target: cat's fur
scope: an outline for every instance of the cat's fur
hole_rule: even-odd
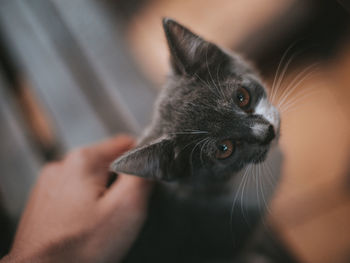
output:
[[[126,258],[125,262],[222,262],[232,260],[239,245],[233,243],[230,216],[232,201],[230,182],[240,170],[248,164],[260,162],[264,160],[272,142],[276,141],[279,131],[279,113],[268,101],[265,88],[254,70],[238,56],[225,51],[214,44],[204,40],[173,20],[164,19],[163,24],[171,55],[172,73],[159,98],[153,120],[136,148],[116,160],[111,167],[113,171],[127,173],[158,180],[150,206],[149,216],[144,228],[134,247]],[[230,139],[234,144],[234,153],[223,161],[216,158],[219,141]],[[251,97],[249,109],[242,109],[237,105],[236,94],[239,87],[247,89]]]

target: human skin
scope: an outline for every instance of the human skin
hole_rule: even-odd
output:
[[[117,179],[110,187],[106,187],[109,177],[108,168],[111,161],[133,146],[133,140],[125,136],[120,136],[88,147],[73,150],[62,161],[51,163],[44,167],[32,192],[20,222],[11,251],[0,263],[15,262],[119,262],[135,240],[146,217],[147,205],[152,183],[138,177],[127,175],[119,175]]]

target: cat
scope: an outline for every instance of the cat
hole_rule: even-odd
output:
[[[171,56],[170,62],[172,71],[157,101],[152,122],[141,137],[137,147],[118,158],[111,165],[111,171],[118,173],[125,173],[156,180],[157,184],[150,202],[149,215],[142,232],[123,262],[232,262],[244,241],[234,244],[231,229],[232,225],[230,214],[232,205],[232,181],[246,165],[263,162],[272,146],[278,142],[280,126],[280,118],[278,110],[269,102],[264,85],[252,67],[240,57],[225,50],[195,34],[172,19],[164,18],[163,25]]]

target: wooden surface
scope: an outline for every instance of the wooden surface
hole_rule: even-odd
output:
[[[43,162],[37,151],[35,151],[30,143],[28,130],[19,110],[16,106],[15,99],[9,91],[7,82],[5,81],[2,69],[0,67],[0,146],[0,165],[1,169],[0,178],[0,199],[12,220],[17,220],[24,206],[31,187],[35,181],[40,167]]]
[[[104,138],[118,132],[130,132],[137,135],[149,121],[156,92],[138,72],[128,54],[122,38],[111,24],[108,14],[101,4],[91,0],[85,1],[51,1],[35,0],[31,1],[13,0],[0,2],[0,27],[3,33],[8,49],[21,73],[27,77],[35,94],[43,103],[53,123],[59,142],[65,150]]]
[[[45,24],[40,23],[39,18],[31,14],[31,9],[26,5],[30,2],[16,1],[3,1],[0,5],[0,19],[2,28],[6,35],[15,57],[22,68],[33,84],[37,97],[41,98],[50,115],[50,119],[53,119],[58,138],[67,149],[89,141],[101,139],[108,134],[103,124],[89,105],[82,92],[77,85],[71,73],[64,64],[63,58],[58,55],[57,52],[52,44],[52,40],[48,34],[45,34]]]

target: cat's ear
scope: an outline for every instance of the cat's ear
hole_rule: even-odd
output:
[[[163,18],[163,25],[171,56],[171,62],[174,73],[178,74],[193,75],[201,75],[201,72],[208,76],[208,71],[216,70],[219,65],[224,66],[223,64],[228,63],[230,59],[230,57],[216,45],[205,40],[190,31],[190,30],[173,20],[168,18]]]
[[[173,163],[174,165],[175,157],[175,153],[174,144],[172,140],[168,139],[161,139],[163,140],[158,140],[150,144],[132,150],[114,161],[111,166],[111,170],[118,173],[118,172],[136,175],[142,177],[152,179],[173,180],[173,172],[171,169]]]

